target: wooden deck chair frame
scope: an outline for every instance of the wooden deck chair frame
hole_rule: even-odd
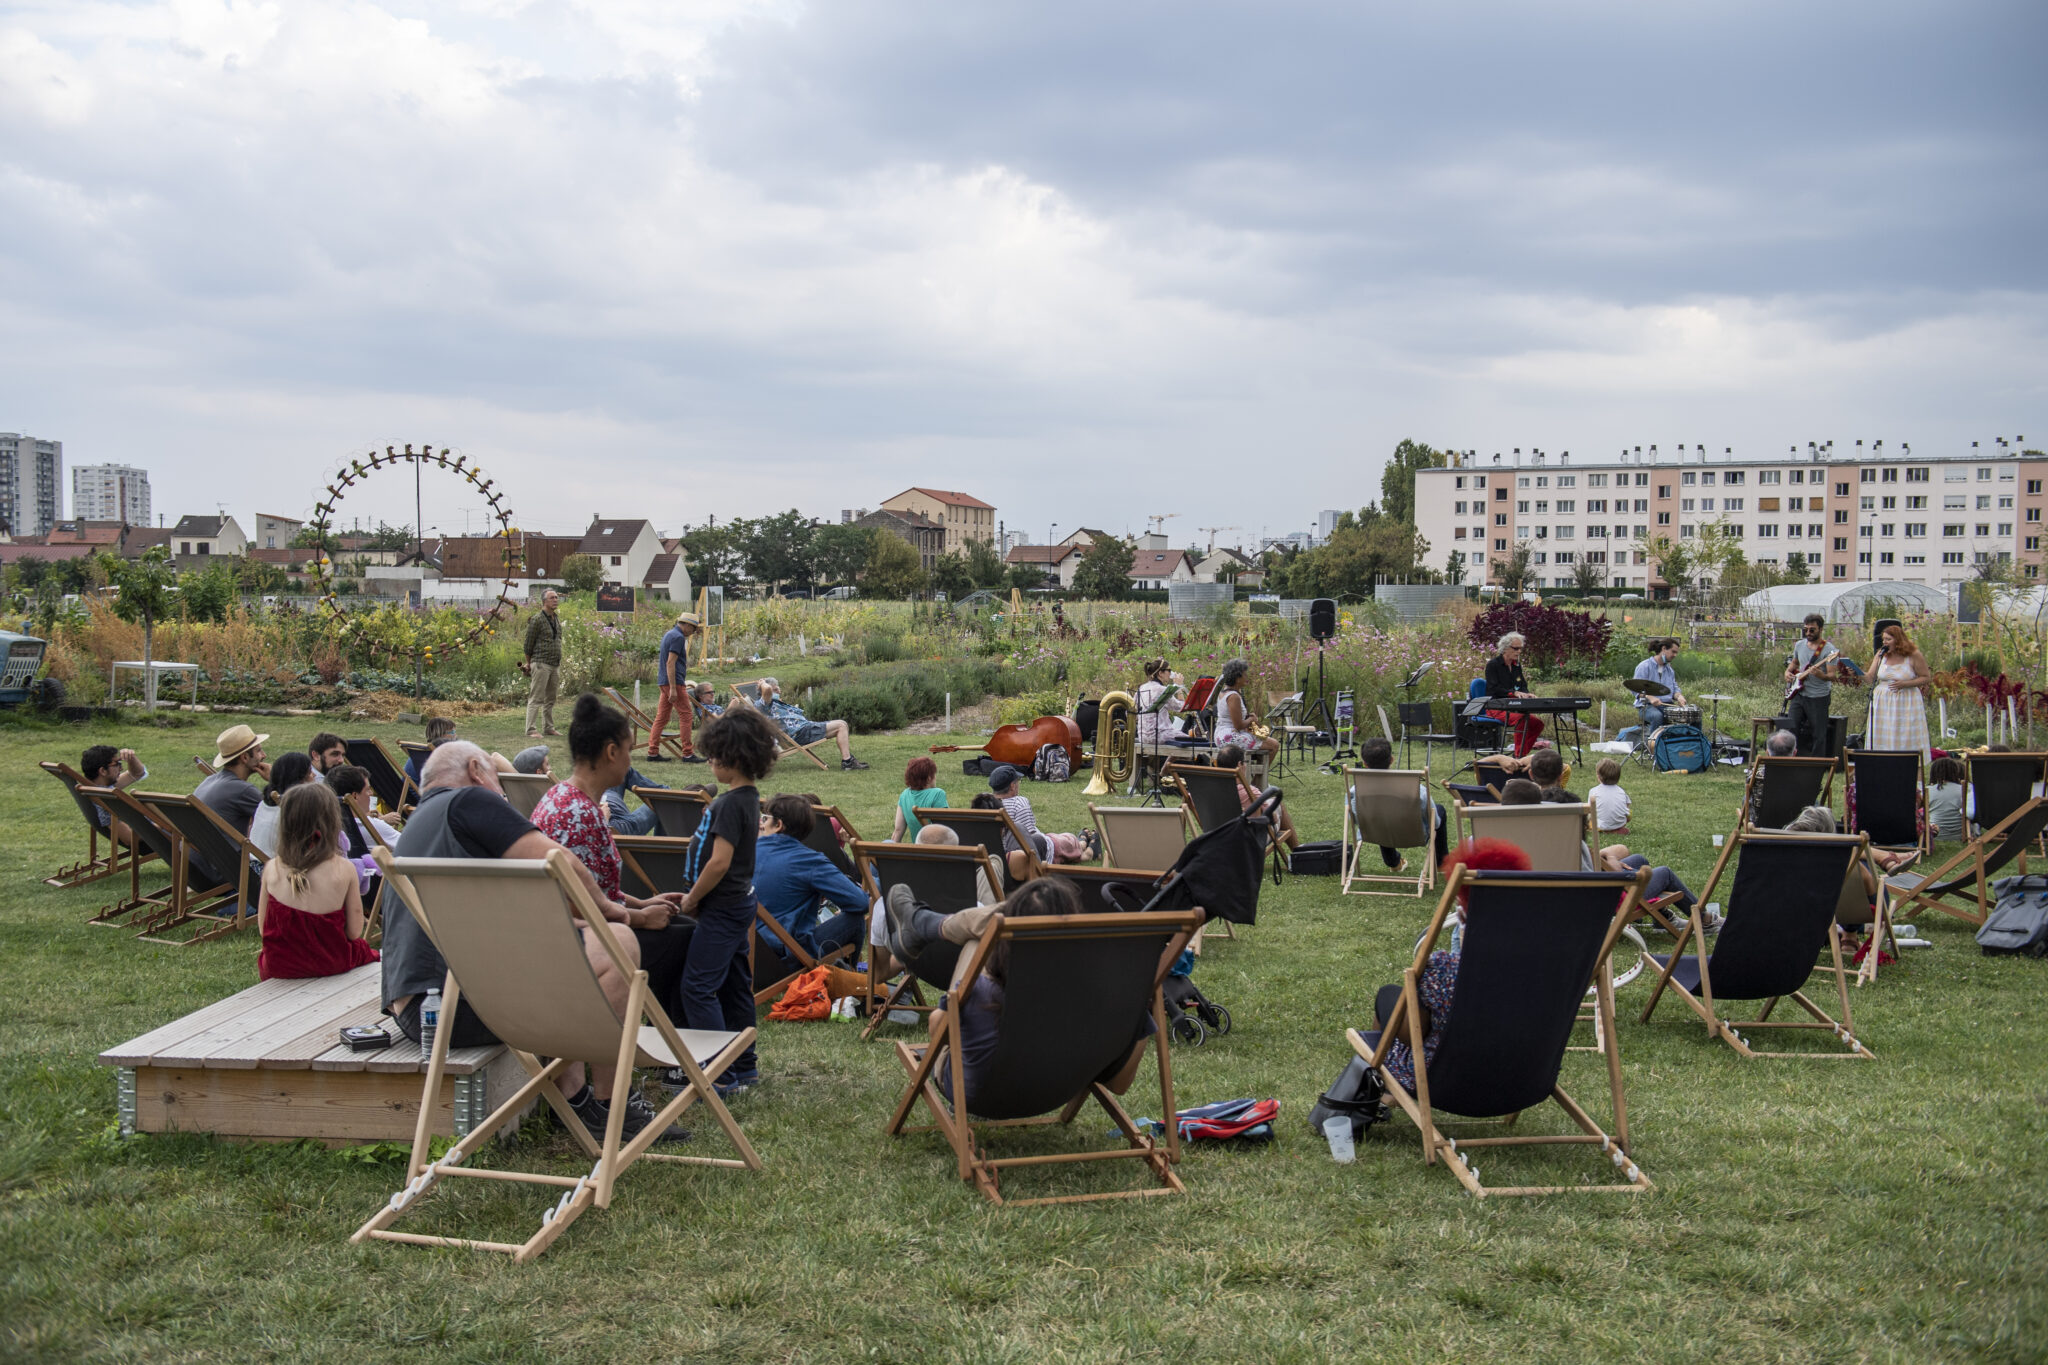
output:
[[[829,770],[829,765],[813,751],[816,747],[833,742],[829,735],[807,744],[798,744],[768,709],[759,705],[757,684],[755,693],[751,696],[741,689],[745,685],[736,683],[731,685],[731,694],[737,703],[743,703],[753,708],[768,724],[777,744],[779,757],[785,757],[793,752],[799,752],[822,771]]]
[[[1342,829],[1340,894],[1397,894],[1377,888],[1384,884],[1404,889],[1413,886],[1413,895],[1419,898],[1435,886],[1437,869],[1433,855],[1436,823],[1439,818],[1435,801],[1424,799],[1428,776],[1425,770],[1346,768]],[[1367,838],[1359,813],[1359,800],[1363,794],[1373,798],[1375,818],[1383,812],[1397,819],[1404,815],[1411,823],[1422,824],[1419,843],[1404,839],[1398,844],[1383,844]],[[1360,872],[1357,866],[1367,847],[1377,851],[1379,847],[1422,848],[1421,867],[1413,879],[1404,874]],[[1388,791],[1368,793],[1362,789],[1369,787],[1386,787]],[[1394,805],[1405,801],[1405,812]],[[1354,892],[1353,883],[1366,884]]]
[[[423,771],[426,760],[431,754],[435,746],[424,740],[411,740],[399,739],[394,742],[407,760],[413,763]]]
[[[2024,872],[2027,853],[2038,843],[2048,822],[2048,797],[2032,797],[1991,828],[1973,838],[1930,873],[1910,878],[1896,872],[1884,880],[1892,896],[1890,911],[1893,919],[1911,916],[1916,902],[1979,927],[1992,909],[1987,893],[1992,875],[2017,856]],[[1967,886],[1974,887],[1976,913],[1949,903],[1946,897]],[[1943,880],[1967,863],[1967,874]]]
[[[602,688],[609,701],[621,711],[635,729],[632,745],[635,754],[644,752],[639,734],[654,734],[654,718],[610,685]],[[684,749],[681,735],[670,735],[665,732],[662,738],[662,747],[673,759],[682,760],[690,752]]]
[[[686,893],[691,883],[681,869],[686,867],[693,839],[653,835],[621,835],[613,836],[621,860],[622,890],[644,899],[672,891]]]
[[[1044,874],[1045,869],[1034,846],[1012,819],[1007,809],[980,810],[969,808],[939,807],[914,807],[920,828],[933,824],[941,824],[953,829],[964,846],[981,846],[1004,874],[995,886],[1006,890]],[[1013,839],[1024,853],[1026,872],[1022,879],[1009,878],[1007,858],[998,829]],[[991,845],[990,834],[996,835]]]
[[[1242,766],[1235,769],[1227,769],[1199,764],[1169,763],[1164,770],[1164,775],[1171,778],[1180,791],[1184,808],[1191,809],[1196,827],[1207,833],[1208,825],[1202,818],[1202,802],[1194,794],[1196,789],[1208,783],[1212,789],[1221,786],[1226,779],[1233,781],[1237,788],[1257,796],[1259,790],[1250,783]],[[1278,841],[1279,834],[1276,826],[1271,839]],[[1229,819],[1238,818],[1234,812]],[[1218,800],[1218,814],[1222,814]]]
[[[1842,1016],[1839,1022],[1819,1007],[1801,988],[1787,993],[1812,1019],[1773,1020],[1770,1016],[1783,995],[1764,997],[1764,1004],[1755,1020],[1722,1020],[1713,993],[1711,959],[1703,928],[1704,901],[1695,901],[1665,962],[1651,961],[1659,973],[1638,1021],[1647,1024],[1668,987],[1675,990],[1706,1026],[1709,1038],[1718,1038],[1744,1059],[1875,1060],[1875,1054],[1855,1036],[1846,971],[1841,950],[1841,927],[1836,919],[1843,882],[1870,853],[1867,835],[1824,835],[1744,830],[1729,843],[1742,847],[1798,846],[1840,849],[1843,855],[1843,878],[1831,879],[1833,895],[1828,904],[1827,939],[1832,964],[1816,967],[1808,960],[1809,971],[1829,971],[1834,975]],[[1834,1034],[1846,1050],[1838,1052],[1771,1052],[1755,1050],[1740,1031],[1762,1029],[1825,1030]],[[1700,991],[1696,994],[1677,977],[1688,943],[1693,947]],[[1737,902],[1731,890],[1720,942],[1728,942],[1727,920],[1740,913],[1762,913]]]
[[[522,817],[530,820],[539,801],[555,783],[556,779],[538,774],[500,773],[498,779],[508,801]]]
[[[1091,1202],[1187,1192],[1173,1169],[1180,1159],[1178,1125],[1169,1119],[1164,1142],[1140,1131],[1113,1092],[1090,1080],[1057,1112],[1029,1118],[978,1121],[965,1111],[965,1077],[957,1011],[939,1011],[931,1040],[921,1047],[898,1041],[895,1052],[910,1078],[885,1131],[892,1137],[923,1130],[906,1126],[920,1098],[924,1101],[936,1129],[952,1147],[959,1178],[973,1184],[991,1203],[1016,1207]],[[1016,919],[995,915],[955,975],[950,997],[965,1000],[998,944],[1026,939],[1047,940],[1171,934],[1150,986],[1150,1002],[1155,1031],[1148,1043],[1156,1054],[1162,1113],[1176,1113],[1162,987],[1168,968],[1202,922],[1200,911],[1177,913],[1090,914]],[[974,1129],[1072,1123],[1091,1095],[1107,1113],[1126,1145],[1116,1149],[1001,1158],[984,1155]],[[1033,1199],[1004,1199],[1000,1189],[1001,1171],[1011,1168],[1118,1160],[1141,1160],[1158,1182],[1155,1187]],[[937,1068],[943,1059],[949,1067],[950,1092],[962,1102],[950,1104],[937,1086]]]
[[[403,763],[398,761],[380,737],[344,739],[348,761],[351,765],[363,768],[369,778],[372,793],[387,812],[402,818],[419,801],[419,787],[405,772]],[[398,804],[391,804],[395,796]]]
[[[1859,932],[1866,935],[1868,942],[1863,961],[1858,967],[1855,980],[1859,988],[1876,980],[1881,957],[1889,951],[1895,959],[1900,958],[1892,917],[1892,892],[1884,872],[1875,859],[1877,845],[1873,843],[1853,865],[1845,881],[1837,909],[1837,921],[1846,932]],[[1866,891],[1864,881],[1866,874],[1876,889],[1874,893]]]
[[[847,850],[864,840],[849,816],[837,805],[813,802],[811,808],[814,820],[813,834],[807,845],[836,862],[834,852],[852,863],[854,879],[859,882],[872,900],[879,895],[864,865]],[[832,831],[834,820],[847,836],[847,845],[843,849]]]
[[[848,959],[861,944],[843,944],[820,957],[805,950],[794,938],[762,905],[757,902],[752,937],[749,943],[751,976],[755,986],[753,997],[757,1008],[770,1003],[793,981],[803,974],[820,966],[835,965]],[[772,959],[766,956],[767,946],[763,941],[764,934],[796,965],[795,970],[784,972],[765,986],[761,985],[764,968],[779,970],[779,964],[771,968]]]
[[[446,877],[484,878],[509,887],[515,879],[550,881],[562,900],[563,951],[552,993],[537,986],[528,993],[528,1013],[555,1007],[558,1027],[572,1029],[594,1017],[607,1018],[618,1037],[610,1055],[567,1057],[511,1047],[530,1079],[438,1160],[430,1159],[432,1123],[452,1029],[439,1029],[430,1052],[405,1187],[351,1236],[352,1244],[374,1239],[414,1245],[460,1247],[508,1254],[519,1265],[536,1258],[589,1207],[609,1208],[618,1176],[640,1159],[732,1169],[760,1170],[763,1164],[711,1083],[756,1037],[752,1027],[736,1033],[679,1032],[648,988],[646,973],[630,969],[612,929],[571,869],[569,853],[555,848],[544,860],[398,859],[380,849],[375,856],[386,880],[445,956],[454,945],[423,902],[418,883]],[[394,1232],[390,1226],[448,1177],[469,1177],[564,1188],[560,1201],[526,1242],[510,1243]],[[616,1065],[622,1097],[635,1065],[679,1067],[688,1082],[631,1143],[622,1143],[625,1104],[613,1104],[603,1142],[594,1140],[559,1088],[558,1078],[575,1060]],[[538,1096],[552,1108],[586,1157],[596,1158],[589,1175],[577,1177],[498,1169],[471,1169],[462,1164],[501,1129],[517,1122],[527,1105]],[[672,1122],[701,1101],[740,1153],[736,1159],[659,1153],[648,1150]],[[577,920],[631,983],[624,1021],[619,1021],[574,941]],[[441,1007],[452,1018],[463,994],[458,972],[450,966]],[[465,961],[473,985],[491,964]],[[572,1005],[582,1013],[575,1024],[562,1025]]]
[[[1822,773],[1819,793],[1810,804],[1831,807],[1833,776],[1842,766],[1839,758],[1810,756],[1766,756],[1753,763],[1747,776],[1736,824],[1726,838],[1712,868],[1700,901],[1704,903],[1718,883],[1742,833],[1748,830],[1773,828],[1751,823],[1750,815],[1760,801],[1759,781],[1768,782],[1768,772],[1774,764],[1781,772],[1800,774]]]
[[[128,894],[100,908],[87,922],[98,927],[134,927],[138,914],[144,922],[152,916],[173,917],[179,891],[176,875],[181,841],[176,831],[164,825],[153,812],[130,797],[126,789],[84,787],[79,790],[133,830],[138,841],[148,846],[151,857],[162,862],[170,882],[152,892],[144,893],[140,870],[149,859],[129,859],[130,886]]]
[[[1156,869],[1171,868],[1191,835],[1192,813],[1184,806],[1174,809],[1144,806],[1107,806],[1090,803],[1088,807],[1101,844],[1105,868]],[[1114,826],[1124,825],[1121,850]],[[1172,856],[1159,861],[1169,851]]]
[[[102,803],[85,793],[92,789],[83,776],[63,762],[45,760],[37,765],[62,782],[76,804],[88,827],[88,855],[86,859],[66,865],[43,879],[45,885],[61,889],[87,885],[119,874],[135,861],[148,861],[154,853],[125,846],[114,834],[111,826],[102,831],[97,816],[105,811],[110,821],[117,821],[115,814]],[[102,858],[98,847],[104,838],[109,852]]]
[[[170,901],[142,918],[135,937],[144,941],[186,946],[215,939],[255,923],[255,913],[241,913],[250,903],[250,863],[267,863],[267,856],[214,810],[193,796],[128,788],[118,795],[145,810],[154,822],[174,836],[176,850]],[[239,869],[233,879],[202,890],[193,888],[194,857],[211,868],[213,862],[195,853],[191,830],[210,829],[217,835],[223,853],[229,848]],[[187,939],[165,937],[171,930],[205,920],[207,927]],[[207,913],[225,903],[236,907],[236,914],[219,918]]]
[[[883,859],[908,864],[959,864],[963,872],[969,866],[986,876],[991,893],[1002,887],[1002,870],[998,860],[979,845],[923,845],[912,843],[855,841],[853,853],[867,880],[877,888],[877,900],[884,898],[892,885],[878,868]],[[871,1039],[888,1013],[899,1010],[928,1015],[934,1007],[925,1002],[918,976],[905,964],[899,964],[899,973],[886,980],[879,972],[878,955],[871,947],[868,954],[867,1023],[861,1035],[862,1042]],[[970,895],[966,900],[941,901],[931,907],[947,914],[978,905],[978,898]],[[920,899],[931,905],[932,894],[928,887],[918,893]],[[883,914],[879,907],[870,913]]]
[[[656,811],[656,829],[663,837],[690,838],[694,836],[713,798],[702,792],[670,787],[633,787],[633,792],[642,802]]]
[[[1901,770],[1909,761],[1914,771],[1913,789],[1917,815],[1915,837],[1906,842],[1874,842],[1874,846],[1889,851],[1914,850],[1922,854],[1932,851],[1932,830],[1925,818],[1925,755],[1919,751],[1847,750],[1844,756],[1845,773],[1845,806],[1847,786],[1853,781],[1858,791],[1857,809],[1848,823],[1847,833],[1858,833],[1865,822],[1861,817],[1865,808],[1861,793],[1871,784],[1864,780],[1858,768],[1866,766],[1873,772],[1883,767],[1896,765]]]
[[[1466,887],[1477,884],[1530,893],[1599,887],[1622,891],[1588,978],[1597,993],[1597,1010],[1606,1020],[1615,1018],[1611,956],[1617,938],[1639,913],[1648,871],[1631,875],[1607,873],[1537,876],[1514,873],[1477,874],[1461,864],[1445,882],[1436,909],[1403,976],[1400,1000],[1374,1043],[1356,1028],[1345,1031],[1350,1047],[1379,1074],[1385,1095],[1401,1107],[1420,1134],[1425,1167],[1442,1162],[1471,1194],[1480,1198],[1527,1195],[1641,1193],[1655,1188],[1633,1160],[1617,1029],[1600,1029],[1599,1049],[1605,1057],[1615,1131],[1611,1136],[1556,1082],[1549,1095],[1582,1131],[1578,1134],[1505,1136],[1455,1139],[1443,1133],[1434,1116],[1420,996],[1421,981],[1437,941]],[[1497,1187],[1484,1185],[1468,1154],[1479,1148],[1584,1144],[1594,1146],[1621,1171],[1626,1184]],[[1397,1038],[1407,1041],[1414,1064],[1415,1091],[1411,1095],[1387,1067],[1388,1054]],[[1522,1110],[1490,1122],[1512,1129]],[[1573,982],[1575,995],[1586,983]]]
[[[1524,806],[1482,805],[1457,807],[1461,838],[1497,837],[1509,840],[1531,857],[1534,871],[1577,874],[1583,871],[1582,851],[1588,851],[1587,841],[1593,827],[1593,810],[1589,804],[1546,803]]]

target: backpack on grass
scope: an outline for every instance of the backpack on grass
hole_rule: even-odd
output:
[[[1994,956],[2019,955],[2037,958],[2048,957],[2048,879],[2040,876],[2002,878],[1993,885],[1998,901],[1975,936],[1984,954]]]
[[[1659,772],[1680,771],[1691,773],[1705,772],[1711,767],[1711,752],[1705,736],[1697,727],[1689,725],[1666,725],[1657,732],[1653,748],[1653,759]]]
[[[1067,782],[1071,776],[1071,763],[1066,749],[1058,743],[1048,743],[1041,746],[1035,756],[1032,766],[1032,778],[1042,782]]]

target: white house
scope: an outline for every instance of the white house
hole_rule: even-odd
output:
[[[641,584],[652,597],[663,597],[672,603],[687,604],[692,600],[693,592],[691,579],[680,550],[664,552],[655,556]]]
[[[595,557],[603,570],[605,581],[637,587],[646,584],[654,559],[662,553],[661,540],[652,522],[642,519],[593,520],[577,551]]]
[[[1071,588],[1076,570],[1083,556],[1083,549],[1075,544],[1063,543],[1056,545],[1019,545],[1012,547],[1004,560],[1009,566],[1028,565],[1044,572],[1050,581],[1056,581],[1061,588]]]
[[[1239,551],[1228,548],[1218,548],[1209,552],[1194,565],[1194,581],[1211,583],[1235,578],[1244,571],[1253,567],[1253,560]]]
[[[1183,583],[1195,581],[1195,574],[1191,557],[1186,551],[1174,549],[1140,549],[1135,552],[1128,575],[1133,589],[1163,589],[1172,583]]]
[[[173,555],[181,561],[187,557],[243,556],[249,547],[249,540],[232,516],[184,516],[171,532],[170,545]]]

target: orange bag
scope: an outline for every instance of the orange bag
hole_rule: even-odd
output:
[[[822,1021],[830,1016],[832,1001],[827,990],[828,968],[821,966],[804,972],[792,981],[782,997],[771,1008],[770,1019],[780,1021]]]

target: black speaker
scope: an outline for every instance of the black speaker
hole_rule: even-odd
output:
[[[1319,641],[1331,639],[1338,633],[1338,614],[1336,600],[1329,598],[1318,598],[1311,601],[1309,611],[1309,630],[1312,637]]]

